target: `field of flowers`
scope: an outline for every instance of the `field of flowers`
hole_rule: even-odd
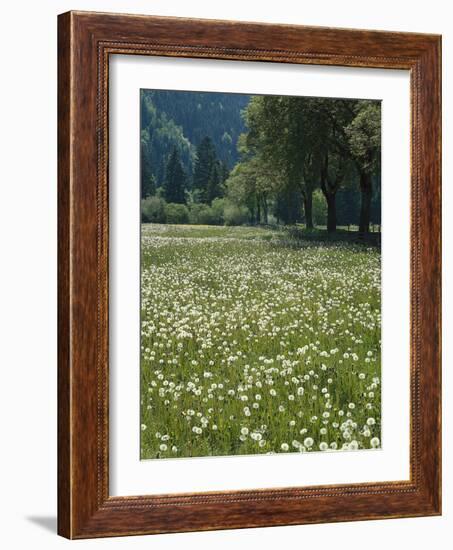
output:
[[[381,330],[380,299],[380,253],[378,249],[343,243],[295,243],[282,237],[282,233],[260,228],[197,226],[177,226],[146,224],[142,226],[141,313],[141,455],[142,459],[271,453],[371,449],[381,446],[380,338]]]

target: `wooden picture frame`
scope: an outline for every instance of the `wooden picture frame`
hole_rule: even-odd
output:
[[[58,254],[59,258],[58,289],[58,533],[68,538],[81,538],[236,528],[437,515],[441,513],[441,386],[440,364],[441,344],[440,318],[441,298],[441,38],[437,35],[340,29],[81,12],[69,12],[59,16],[58,27]],[[411,261],[410,289],[411,301],[410,369],[411,415],[410,481],[184,494],[123,497],[109,496],[109,442],[108,242],[108,106],[109,58],[110,54],[206,58],[410,70],[411,104]]]

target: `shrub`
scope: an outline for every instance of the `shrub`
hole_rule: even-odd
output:
[[[165,207],[166,219],[167,223],[174,224],[187,224],[189,221],[189,212],[187,206],[183,204],[173,203],[167,203]]]
[[[225,225],[229,226],[242,225],[248,222],[248,211],[246,207],[242,206],[238,206],[232,203],[226,203],[224,209],[224,221]]]
[[[211,205],[212,215],[215,221],[213,222],[217,225],[223,225],[224,221],[224,211],[226,202],[224,198],[217,198],[212,201]]]
[[[149,223],[166,223],[166,204],[164,200],[156,196],[151,196],[141,200],[141,216],[142,222]]]
[[[191,204],[189,215],[189,219],[191,224],[202,225],[208,225],[215,224],[215,216],[211,207],[205,204],[197,203]]]

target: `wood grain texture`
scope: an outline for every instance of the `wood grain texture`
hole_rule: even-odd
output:
[[[70,411],[71,407],[70,399],[71,389],[70,380],[71,376],[70,353],[70,288],[69,284],[70,244],[69,238],[70,218],[70,160],[71,156],[70,145],[71,128],[70,123],[70,59],[69,55],[70,45],[68,38],[70,34],[70,16],[67,14],[59,18],[58,37],[58,220],[58,532],[70,537],[71,495],[70,443],[71,431]]]
[[[142,16],[71,12],[59,16],[59,123],[58,136],[59,158],[59,249],[59,341],[58,394],[59,402],[58,533],[68,538],[76,538],[249,527],[441,514],[440,467],[441,448],[440,307],[441,147],[440,120],[441,99],[440,82],[440,36],[416,34]],[[127,497],[109,497],[108,477],[108,62],[110,54],[130,54],[367,67],[410,70],[411,76],[411,399],[411,481],[313,487]]]

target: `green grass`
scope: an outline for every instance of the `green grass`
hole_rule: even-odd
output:
[[[276,452],[367,449],[380,446],[380,254],[379,249],[339,242],[293,243],[283,231],[259,228],[204,226],[170,226],[142,225],[141,394],[141,458],[156,458],[250,454]]]
[[[142,224],[143,236],[152,236],[170,238],[200,238],[205,239],[218,237],[221,238],[259,239],[268,239],[274,237],[278,231],[257,226],[252,227],[238,226],[224,227],[226,226],[204,225],[180,225],[158,224]]]

